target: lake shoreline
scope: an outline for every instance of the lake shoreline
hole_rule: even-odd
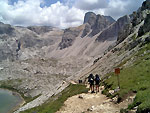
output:
[[[16,111],[17,110],[26,103],[24,99],[21,95],[21,94],[15,91],[10,90],[6,88],[0,88],[0,90],[4,90],[10,92],[11,92],[12,95],[18,98],[20,102],[13,107],[13,108],[8,111],[8,113],[12,113]]]

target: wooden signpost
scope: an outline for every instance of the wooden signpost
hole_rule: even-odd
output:
[[[118,86],[120,90],[120,80],[119,80],[120,68],[116,68],[115,71],[116,76],[117,74]]]

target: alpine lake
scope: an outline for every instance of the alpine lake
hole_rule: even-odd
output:
[[[14,109],[16,109],[23,101],[23,99],[19,96],[20,95],[16,93],[8,90],[2,89],[0,89],[0,113],[12,113]]]

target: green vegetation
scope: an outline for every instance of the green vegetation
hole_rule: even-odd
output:
[[[24,93],[17,89],[17,87],[21,84],[22,80],[20,79],[10,79],[12,80],[0,81],[0,88],[6,89],[19,93],[21,96],[25,101],[27,103],[35,99],[41,95],[41,94],[38,95],[34,97],[29,96],[31,97],[27,96],[24,96]]]
[[[122,99],[123,100],[128,94],[133,93],[137,93],[133,103],[130,105],[129,105],[128,109],[131,109],[137,106],[138,106],[137,112],[140,113],[148,113],[146,112],[150,111],[150,52],[147,50],[150,50],[150,43],[148,44],[143,45],[142,49],[140,49],[138,53],[134,56],[132,57],[136,57],[136,61],[134,62],[132,66],[126,68],[121,70],[121,72],[119,76],[120,78],[120,87],[121,87],[120,91],[115,93],[116,94],[110,95],[108,91],[111,89],[116,89],[118,86],[117,80],[117,76],[113,73],[107,75],[108,79],[104,81],[105,88],[106,88],[103,92],[103,93],[112,98],[117,95],[119,95],[120,99]],[[126,61],[124,61],[120,66],[126,63]],[[109,78],[108,76],[109,75]]]
[[[73,96],[77,94],[83,93],[87,93],[88,91],[88,90],[85,85],[79,85],[81,84],[73,85],[75,84],[70,84],[67,88],[57,95],[52,97],[46,102],[40,106],[34,108],[21,112],[22,113],[54,113],[60,109],[64,104],[64,103],[67,99],[69,97]]]
[[[138,39],[137,38],[136,34],[134,34],[131,38],[134,40]]]

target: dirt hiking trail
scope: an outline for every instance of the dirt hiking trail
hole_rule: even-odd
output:
[[[120,113],[120,109],[123,108],[127,108],[128,104],[129,104],[134,100],[132,99],[136,96],[134,95],[129,97],[125,100],[122,102],[118,104],[115,104],[115,100],[107,98],[105,95],[101,94],[102,89],[101,91],[100,89],[100,92],[96,94],[97,93],[92,93],[91,95],[90,90],[86,95],[85,93],[79,94],[69,98],[65,101],[64,106],[58,111],[55,113]]]

